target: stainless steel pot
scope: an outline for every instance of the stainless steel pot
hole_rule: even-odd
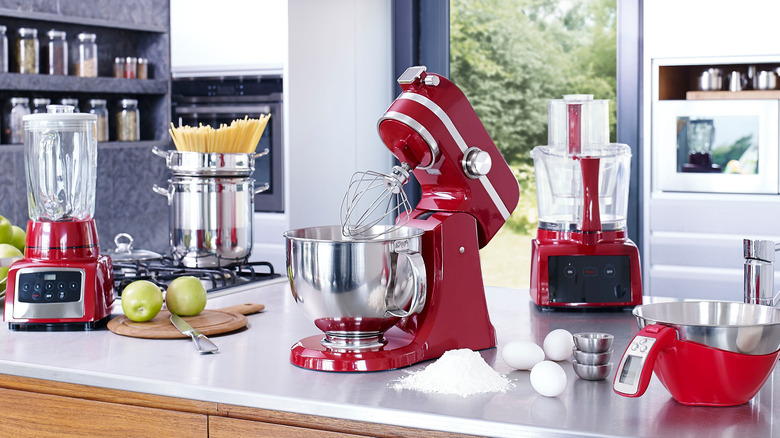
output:
[[[176,176],[169,180],[169,187],[165,189],[155,185],[152,190],[167,197],[169,206],[169,232],[172,257],[186,267],[218,267],[246,261],[251,253],[253,232],[254,195],[268,189],[268,183],[256,189],[252,178],[233,178]]]
[[[157,147],[153,147],[152,152],[156,155],[166,159],[166,164],[175,176],[215,177],[222,176],[250,177],[254,170],[255,159],[268,154],[270,150],[266,149],[258,153],[207,153],[170,150],[163,151]]]

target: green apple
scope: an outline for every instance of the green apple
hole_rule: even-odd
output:
[[[0,258],[11,257],[22,257],[23,255],[21,251],[13,245],[6,243],[0,243]],[[0,280],[6,279],[8,272],[10,267],[0,267]],[[0,292],[4,292],[6,288],[7,282],[3,281],[5,282],[0,283]]]
[[[2,216],[0,216],[0,243],[11,243],[12,238],[13,236],[12,225],[9,220]]]
[[[207,293],[205,288],[198,278],[191,276],[184,276],[174,279],[168,286],[165,299],[167,308],[171,313],[183,316],[191,316],[199,314],[205,308],[207,301]]]
[[[24,252],[26,241],[26,234],[24,230],[19,227],[14,225],[12,228],[13,235],[10,243],[21,251]]]
[[[158,314],[162,307],[163,303],[163,296],[162,292],[158,286],[151,282],[146,280],[137,280],[126,286],[122,292],[121,301],[123,311],[130,320],[138,322],[143,322],[151,320]]]

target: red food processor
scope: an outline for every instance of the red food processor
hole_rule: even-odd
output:
[[[733,406],[746,403],[755,396],[770,376],[780,355],[780,309],[756,304],[716,301],[655,303],[636,307],[633,312],[641,329],[628,346],[620,361],[614,377],[613,388],[617,394],[628,397],[638,397],[644,394],[654,373],[675,400],[685,405],[702,406]]]
[[[114,299],[112,266],[110,257],[100,254],[97,229],[94,218],[97,157],[96,116],[92,114],[73,113],[73,107],[65,105],[49,105],[48,112],[24,116],[23,123],[29,221],[27,226],[24,258],[14,263],[8,271],[4,316],[11,330],[90,330],[106,323]]]
[[[609,143],[609,100],[595,100],[589,95],[567,95],[562,99],[549,101],[548,145],[535,147],[531,153],[534,163],[539,224],[536,238],[532,242],[530,294],[536,305],[545,308],[629,307],[642,304],[642,287],[638,247],[627,237],[626,223],[631,155],[628,145]]]
[[[287,232],[288,274],[293,295],[304,310],[326,334],[302,339],[292,347],[290,361],[297,366],[324,371],[375,371],[402,367],[439,357],[448,350],[463,348],[478,350],[495,347],[496,338],[485,300],[479,253],[507,220],[519,200],[519,187],[515,177],[465,96],[458,87],[444,77],[426,72],[424,65],[408,68],[398,79],[402,92],[378,121],[379,137],[400,162],[390,175],[372,174],[380,192],[366,212],[377,210],[384,214],[400,207],[401,211],[394,226],[384,226],[349,207],[346,217],[360,218],[354,221],[342,217],[342,231],[337,233],[327,226]],[[400,202],[392,202],[393,195],[402,194],[401,186],[407,179],[412,172],[421,185],[421,199],[413,209],[406,210],[405,196]],[[381,286],[369,290],[364,287],[367,280]],[[416,267],[414,260],[419,257],[422,263]],[[423,296],[414,295],[419,287]]]

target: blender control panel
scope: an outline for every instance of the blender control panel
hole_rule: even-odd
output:
[[[590,255],[586,256],[549,256],[548,263],[549,302],[570,303],[613,303],[630,301],[631,295],[630,257],[626,255]]]
[[[53,303],[76,302],[80,301],[82,296],[84,272],[80,269],[52,270],[48,269],[20,272],[17,278],[17,301],[25,303]]]

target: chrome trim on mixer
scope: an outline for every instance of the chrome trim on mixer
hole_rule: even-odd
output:
[[[403,92],[397,99],[408,99],[418,103],[426,107],[438,117],[445,126],[453,139],[464,154],[469,148],[452,121],[444,110],[431,100],[419,94],[408,92]],[[507,220],[511,213],[493,186],[487,175],[478,178],[504,219]]]
[[[387,111],[379,120],[377,124],[377,130],[384,120],[393,120],[406,125],[418,133],[427,144],[431,153],[431,161],[425,166],[419,167],[420,170],[425,170],[431,167],[435,162],[439,155],[439,148],[437,142],[430,133],[424,126],[408,115],[394,111]]]

